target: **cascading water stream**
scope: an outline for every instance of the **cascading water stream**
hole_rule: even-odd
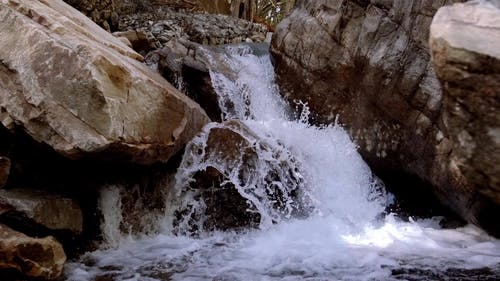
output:
[[[102,228],[112,236],[108,240],[118,247],[88,253],[83,259],[93,259],[93,264],[75,263],[68,265],[68,280],[90,280],[104,274],[119,280],[395,280],[400,279],[421,280],[423,275],[431,279],[442,279],[446,276],[472,276],[476,274],[493,280],[500,275],[500,243],[473,226],[456,229],[440,229],[437,219],[403,222],[390,214],[383,216],[385,208],[391,198],[373,176],[344,130],[339,126],[315,127],[307,123],[307,112],[295,119],[279,95],[274,80],[274,72],[267,53],[263,46],[240,45],[227,47],[225,53],[214,56],[207,52],[207,59],[215,66],[210,73],[225,119],[238,119],[249,131],[221,124],[210,123],[202,133],[189,144],[176,177],[176,185],[166,200],[170,206],[163,220],[163,231],[152,237],[113,237],[120,203],[116,198],[117,189],[108,188],[101,199],[101,205],[109,224]],[[203,231],[204,203],[196,192],[188,189],[188,184],[195,171],[213,166],[223,173],[260,216],[259,228],[238,232]],[[236,174],[237,168],[223,163],[215,156],[208,157],[202,152],[207,142],[207,132],[213,128],[226,128],[240,133],[255,149],[258,159],[255,165],[256,169],[242,181]],[[271,170],[281,182],[272,183],[284,196],[285,207],[278,213],[266,196],[270,187],[269,181],[264,180]],[[183,215],[195,220],[201,233],[194,237],[189,236],[189,220],[180,220],[174,228],[175,210],[189,205],[189,213],[197,212],[196,216]],[[307,217],[295,216],[292,210],[297,198],[286,197],[287,191],[301,189],[300,195],[308,209]],[[284,169],[280,163],[288,163]]]

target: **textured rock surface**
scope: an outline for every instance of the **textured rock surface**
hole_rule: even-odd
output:
[[[2,188],[7,182],[10,171],[11,162],[10,161],[7,157],[0,156],[0,188]]]
[[[52,237],[40,238],[32,238],[11,229],[4,225],[0,224],[0,269],[5,269],[15,270],[28,277],[35,278],[39,278],[47,280],[58,278],[62,273],[64,264],[66,260],[66,256],[61,245]]]
[[[178,88],[183,90],[187,95],[199,104],[205,111],[212,121],[221,123],[223,114],[219,105],[219,98],[213,87],[208,67],[210,67],[205,53],[209,52],[214,56],[216,51],[222,51],[214,47],[209,48],[193,42],[181,40],[172,40],[167,43],[165,47],[157,52],[158,60],[158,71],[169,81]],[[214,62],[211,67],[216,67]]]
[[[60,0],[48,1],[0,0],[0,83],[0,120],[7,128],[20,127],[37,141],[46,143],[61,154],[71,158],[77,158],[89,155],[101,156],[118,161],[129,161],[144,164],[168,160],[170,156],[180,150],[189,139],[209,120],[200,107],[175,89],[165,80],[137,60],[142,58],[119,40],[100,28],[88,19]]]
[[[240,0],[234,1],[230,4],[227,0],[63,0],[79,10],[94,21],[106,29],[116,29],[119,17],[125,15],[142,12],[151,12],[161,8],[167,8],[179,11],[203,13],[231,15],[249,20],[251,20],[254,12],[255,7],[252,7]]]
[[[74,233],[78,234],[82,232],[83,224],[82,212],[79,206],[74,200],[50,194],[40,191],[24,189],[15,189],[5,190],[0,190],[0,203],[4,206],[3,210],[7,209],[11,216],[30,219],[35,223],[53,230],[68,230]],[[8,214],[4,211],[2,215]]]
[[[223,44],[238,43],[247,41],[260,42],[264,41],[268,30],[264,25],[252,23],[248,21],[224,15],[219,15],[195,13],[188,13],[178,12],[168,9],[160,9],[154,11],[156,12],[140,13],[130,15],[122,16],[119,21],[118,30],[122,31],[133,30],[144,30],[152,33],[158,46],[162,46],[173,38],[186,40],[202,44]]]
[[[63,0],[74,7],[87,16],[95,22],[100,25],[104,28],[109,30],[113,24],[117,19],[116,7],[114,6],[114,2],[123,2],[124,4],[130,1],[122,0]]]
[[[491,224],[490,218],[483,217],[483,213],[498,214],[495,206],[483,201],[477,187],[469,181],[470,173],[457,167],[450,157],[460,133],[453,137],[448,126],[481,126],[497,122],[498,114],[489,117],[489,121],[478,118],[458,125],[459,120],[455,118],[450,119],[442,115],[443,105],[442,89],[432,65],[428,43],[428,35],[432,18],[439,7],[461,1],[352,1],[309,1],[303,0],[298,2],[291,15],[279,25],[273,38],[272,51],[277,72],[277,78],[286,99],[306,101],[312,113],[311,118],[318,123],[331,123],[338,117],[358,144],[360,152],[377,174],[389,183],[403,179],[398,183],[401,190],[412,183],[404,184],[406,175],[415,175],[421,182],[420,187],[430,186],[441,201],[470,222],[482,225],[493,233],[498,223]],[[490,60],[482,71],[495,72],[495,60]],[[483,109],[480,103],[476,109],[484,111],[479,116],[491,115],[489,107]],[[497,164],[479,168],[494,174]],[[488,134],[494,135],[494,131],[481,131],[486,140]],[[493,87],[485,87],[491,90],[490,97],[496,95]]]
[[[430,42],[436,72],[443,85],[443,124],[447,130],[445,134],[451,138],[453,150],[451,156],[449,165],[457,168],[477,190],[475,205],[480,204],[488,206],[492,209],[478,210],[478,218],[474,216],[469,219],[489,222],[488,228],[500,235],[500,228],[497,222],[500,209],[500,55],[500,10],[487,4],[467,3],[440,8],[431,25]]]
[[[209,69],[215,74],[216,80],[219,75],[223,75],[230,78],[236,84],[237,76],[229,63],[231,55],[238,54],[245,54],[249,52],[257,56],[267,55],[268,51],[269,45],[265,43],[242,43],[235,45],[213,46],[207,46],[188,41],[180,40],[170,40],[163,49],[151,53],[146,62],[153,67],[157,65],[159,71],[165,78],[184,92],[201,106],[213,122],[219,122],[238,117],[233,101],[224,94],[219,96],[214,88],[212,78]],[[156,57],[154,64],[149,60],[154,57]],[[218,87],[217,82],[214,86]]]
[[[262,224],[271,223],[291,217],[303,215],[308,209],[307,195],[300,196],[299,192],[303,189],[304,180],[301,173],[300,163],[290,155],[289,151],[284,146],[272,146],[261,139],[243,124],[238,121],[232,120],[220,124],[212,123],[205,127],[204,132],[190,143],[187,148],[181,165],[182,173],[177,174],[177,186],[181,207],[176,210],[174,224],[179,232],[197,233],[202,230],[222,230],[237,229],[245,227],[256,227]],[[280,160],[288,157],[290,161]],[[268,157],[271,153],[275,157]],[[258,201],[258,206],[254,203]]]

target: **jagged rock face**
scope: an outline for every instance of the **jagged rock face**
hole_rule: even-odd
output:
[[[469,218],[483,225],[500,237],[500,228],[497,222],[500,209],[500,143],[500,51],[500,10],[485,3],[465,3],[441,8],[435,16],[431,26],[430,42],[435,70],[443,85],[443,125],[448,130],[444,133],[452,139],[453,147],[449,165],[455,166],[477,190],[476,199],[472,207],[478,210]]]
[[[78,234],[82,233],[83,223],[82,211],[79,206],[74,200],[40,191],[25,189],[11,189],[7,190],[0,190],[0,202],[3,210],[0,215],[4,216],[8,215],[18,217],[20,221],[26,220],[30,220],[34,223],[52,230],[66,230]]]
[[[7,157],[0,156],[0,188],[2,188],[7,182],[10,171],[11,162],[10,161]]]
[[[27,277],[34,278],[39,278],[45,280],[50,280],[58,278],[62,273],[64,264],[66,260],[66,256],[61,245],[51,236],[44,238],[32,238],[20,233],[0,224],[0,269],[7,270],[15,270]]]
[[[6,128],[21,128],[38,142],[44,142],[63,155],[74,159],[86,156],[101,157],[115,161],[147,164],[167,160],[178,151],[208,122],[208,118],[200,107],[139,61],[142,57],[129,48],[118,39],[100,28],[94,23],[60,0],[50,1],[0,0],[0,62],[0,120]]]
[[[378,175],[387,182],[409,175],[416,175],[422,182],[421,187],[430,186],[441,201],[470,222],[486,226],[479,217],[481,210],[490,208],[476,205],[479,200],[477,187],[470,182],[470,173],[460,169],[449,158],[460,135],[460,131],[450,131],[449,126],[458,126],[459,118],[446,119],[450,112],[443,114],[451,104],[444,105],[441,85],[435,74],[428,44],[428,34],[433,16],[441,6],[464,1],[356,1],[352,0],[322,1],[311,1],[303,0],[298,2],[291,15],[279,25],[273,38],[271,49],[282,94],[290,101],[299,100],[307,103],[312,113],[311,119],[317,123],[331,123],[338,117],[358,145],[360,153]],[[483,126],[499,120],[492,117],[482,122],[481,118],[466,121],[457,127],[470,126]],[[495,168],[489,168],[489,173],[496,173]],[[475,110],[491,110],[481,109],[482,101]],[[487,67],[491,73],[496,68]],[[479,170],[488,168],[477,166]]]

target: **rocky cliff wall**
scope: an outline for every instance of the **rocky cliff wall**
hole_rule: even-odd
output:
[[[457,139],[449,129],[455,125],[445,122],[442,86],[436,75],[428,43],[430,26],[434,15],[440,7],[462,1],[429,1],[417,0],[407,1],[303,0],[298,2],[291,15],[279,25],[273,38],[271,49],[282,93],[293,105],[296,100],[307,103],[311,111],[311,121],[318,123],[331,123],[337,120],[345,126],[359,146],[359,150],[374,171],[388,182],[395,181],[401,191],[412,184],[394,180],[415,175],[419,182],[417,188],[429,186],[442,202],[470,221],[486,226],[498,234],[498,228],[488,223],[482,224],[478,210],[491,207],[490,200],[478,196],[478,188],[474,182],[450,161]]]

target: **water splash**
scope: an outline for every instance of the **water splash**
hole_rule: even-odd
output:
[[[262,206],[253,205],[256,211],[271,219],[260,225],[260,229],[247,231],[243,233],[211,231],[197,237],[185,235],[172,235],[172,228],[165,228],[163,233],[150,237],[140,237],[120,243],[119,249],[102,250],[87,254],[84,259],[91,259],[92,263],[73,263],[68,266],[69,280],[79,281],[90,280],[101,275],[113,276],[117,280],[404,280],[441,279],[497,280],[500,275],[500,242],[472,226],[455,229],[440,229],[438,219],[403,222],[390,215],[380,217],[391,198],[386,194],[358,153],[347,133],[338,125],[317,127],[307,124],[307,111],[295,121],[277,92],[272,67],[268,56],[247,46],[228,47],[226,53],[209,58],[215,67],[211,71],[212,82],[220,96],[220,105],[227,119],[239,119],[252,134],[243,133],[233,127],[219,124],[210,124],[188,147],[177,177],[176,200],[170,201],[173,210],[184,204],[200,204],[191,209],[202,213],[204,202],[197,197],[196,191],[186,191],[195,170],[213,165],[229,179],[243,197]],[[255,190],[248,193],[236,175],[238,167],[226,166],[214,155],[206,156],[207,132],[214,128],[237,130],[251,145],[264,141],[270,149],[258,152],[264,163],[277,163],[294,159],[300,180],[293,182],[305,191],[315,209],[305,218],[275,216],[272,206],[251,196],[259,186],[265,190],[265,181],[251,186]],[[165,218],[167,227],[173,223],[172,215]],[[257,183],[262,174],[254,174],[255,179],[247,182]],[[269,169],[259,169],[254,172],[265,174]],[[116,205],[113,200],[107,200],[109,204]]]
[[[103,223],[101,223],[101,232],[103,236],[104,244],[112,248],[117,248],[120,244],[122,233],[120,229],[120,226],[123,220],[122,211],[121,196],[121,192],[124,190],[120,187],[115,185],[111,185],[101,188],[100,194],[98,203],[99,209],[103,217]]]

